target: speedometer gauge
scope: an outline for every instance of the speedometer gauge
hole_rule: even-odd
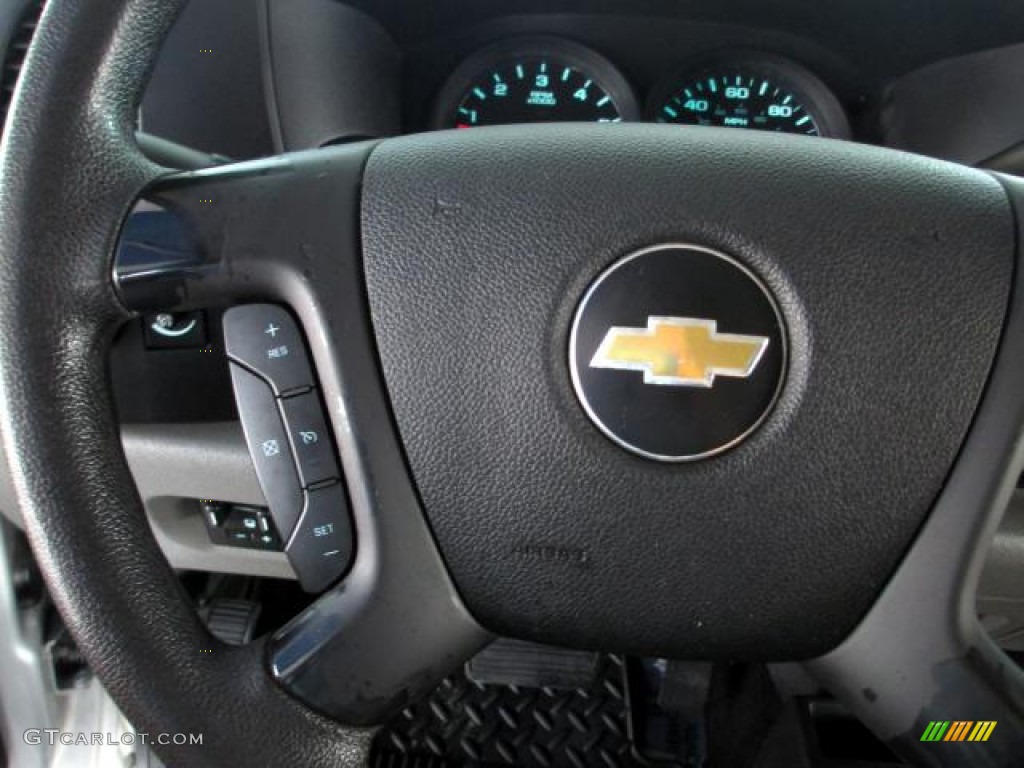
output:
[[[741,128],[817,136],[846,138],[849,130],[845,114],[835,97],[821,81],[795,64],[775,57],[748,57],[734,59],[722,58],[670,80],[657,89],[650,107],[650,118],[658,122]]]
[[[434,125],[438,128],[470,128],[479,126],[518,123],[577,121],[584,122],[616,122],[637,117],[636,102],[628,85],[613,65],[589,49],[558,39],[508,41],[483,51],[472,57],[457,69],[441,92],[435,112]]]

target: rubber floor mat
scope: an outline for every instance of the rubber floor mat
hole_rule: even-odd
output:
[[[523,766],[529,768],[593,767],[622,768],[651,765],[634,751],[628,733],[629,716],[622,657],[601,655],[593,684],[585,688],[566,690],[478,684],[461,672],[446,679],[428,698],[403,711],[379,732],[375,740],[370,764],[375,768],[455,768],[461,766]]]

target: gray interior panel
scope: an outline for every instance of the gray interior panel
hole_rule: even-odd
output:
[[[172,567],[294,579],[293,571],[282,553],[240,549],[214,545],[210,541],[194,500],[200,498],[259,505],[265,504],[239,425],[235,423],[129,426],[122,429],[122,437],[130,466],[146,507],[154,533]]]
[[[294,579],[294,574],[283,553],[218,546],[210,542],[195,501],[201,497],[242,504],[265,505],[238,422],[227,423],[129,426],[122,429],[123,445],[156,538],[171,565],[176,568]],[[19,514],[13,500],[13,490],[5,462],[0,462],[0,509],[7,518],[20,526]]]
[[[1018,491],[1013,497],[990,549],[978,590],[977,607],[983,625],[1001,646],[1011,650],[1024,651],[1024,493]]]

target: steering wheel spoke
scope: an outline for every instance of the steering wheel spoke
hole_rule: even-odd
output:
[[[113,279],[124,305],[135,312],[178,311],[271,298],[295,302],[324,282],[337,280],[337,249],[358,249],[358,187],[365,162],[375,143],[368,143],[280,156],[158,177],[143,191],[123,225],[114,264]]]
[[[304,330],[339,452],[354,521],[355,559],[345,579],[270,640],[271,673],[290,691],[316,709],[349,724],[372,725],[426,691],[486,641],[487,636],[464,611],[426,526],[393,432],[375,360],[359,260],[358,192],[365,160],[375,144],[368,143],[284,156],[160,178],[143,193],[123,228],[115,266],[115,281],[124,302],[135,311],[181,311],[217,305],[272,301],[291,306]]]
[[[848,639],[835,650],[807,664],[808,669],[837,694],[858,717],[914,764],[952,766],[968,765],[1002,767],[1018,765],[1024,750],[1024,671],[993,642],[979,623],[975,601],[978,581],[990,543],[1024,466],[1024,363],[1018,351],[1024,337],[1024,281],[1020,267],[1024,254],[1018,245],[1015,285],[1001,345],[981,407],[952,474],[915,542],[880,597]],[[1024,207],[1024,182],[1004,176],[1003,182],[1019,216]],[[933,723],[971,723],[957,728],[932,726],[930,735],[948,741],[938,748],[926,738]],[[984,742],[970,738],[979,723],[995,723]]]

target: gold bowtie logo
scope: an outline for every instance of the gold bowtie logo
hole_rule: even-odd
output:
[[[745,335],[718,333],[716,320],[650,316],[646,328],[611,327],[590,363],[590,367],[642,371],[646,384],[711,388],[716,376],[747,378],[753,373],[769,343],[769,338]]]

